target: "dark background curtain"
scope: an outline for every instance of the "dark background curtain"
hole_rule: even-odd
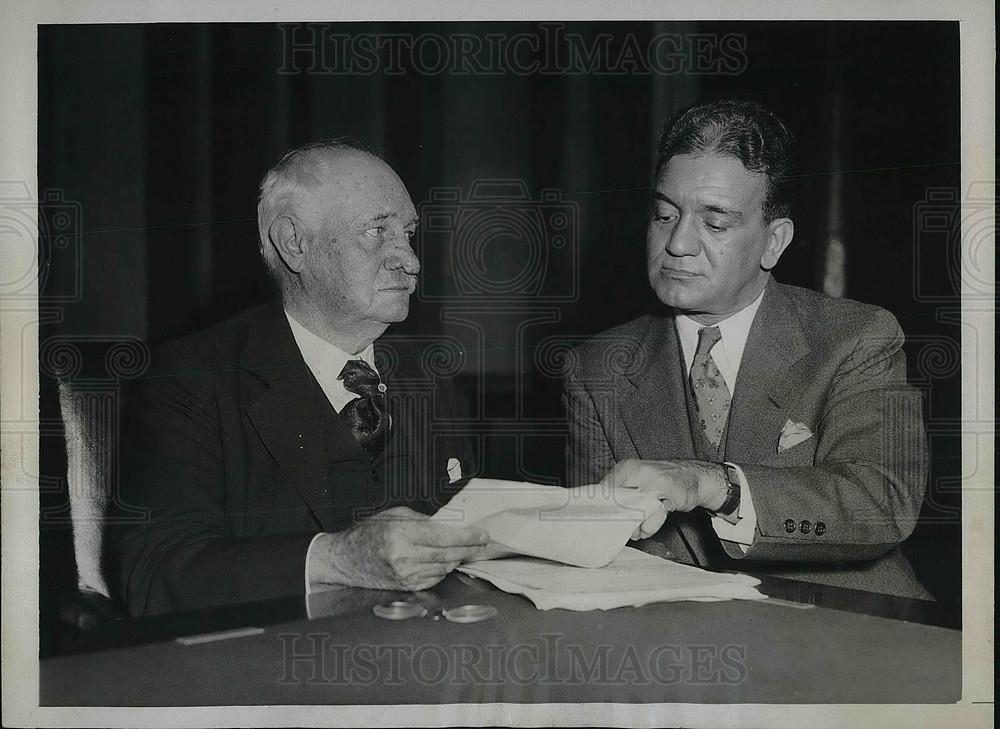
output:
[[[662,120],[689,103],[725,96],[752,97],[773,108],[800,138],[800,169],[795,239],[775,273],[782,282],[822,289],[825,281],[845,295],[885,307],[898,317],[906,334],[911,380],[924,392],[933,460],[925,517],[908,547],[929,589],[957,608],[960,568],[960,417],[958,231],[959,92],[957,23],[585,23],[434,23],[332,23],[297,27],[264,24],[44,26],[39,29],[39,189],[51,195],[40,211],[51,227],[59,204],[71,211],[70,245],[49,247],[43,234],[40,308],[49,321],[41,336],[93,342],[135,337],[155,343],[213,322],[271,296],[256,250],[256,187],[264,171],[289,147],[329,136],[350,135],[379,150],[404,180],[423,217],[418,246],[425,272],[409,318],[392,333],[434,335],[466,354],[457,376],[467,385],[470,432],[481,441],[487,475],[555,482],[561,477],[563,436],[554,363],[560,348],[641,313],[654,302],[645,282],[644,244],[654,143]],[[433,52],[348,73],[333,59],[338,35],[382,37],[394,34],[512,38],[521,32],[541,39],[537,52],[522,45],[516,61],[528,68],[556,45],[554,34],[572,35],[579,49],[605,48],[605,54],[553,73],[435,71]],[[629,43],[642,48],[663,34],[678,38],[675,72],[642,72],[621,59]],[[55,485],[46,499],[63,499],[57,441],[43,438],[43,467]],[[55,564],[67,545],[53,536],[44,557]],[[497,200],[518,213],[488,224]],[[43,519],[43,536],[66,534]]]

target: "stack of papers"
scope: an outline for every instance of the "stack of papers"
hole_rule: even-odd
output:
[[[519,556],[468,563],[457,568],[464,573],[490,581],[501,590],[526,596],[540,609],[559,608],[582,611],[682,600],[715,601],[734,599],[764,600],[765,596],[755,589],[759,579],[739,574],[715,573],[666,560],[625,546],[638,524],[661,507],[656,499],[637,489],[616,489],[600,484],[569,489],[519,482],[489,479],[473,479],[444,507],[431,518],[444,524],[479,526],[487,531],[492,542]]]
[[[535,558],[508,558],[468,563],[460,566],[459,571],[488,581],[506,592],[525,595],[541,610],[557,608],[580,611],[601,610],[671,601],[717,601],[733,599],[761,600],[767,597],[754,588],[761,581],[748,575],[709,572],[696,567],[679,564],[626,546],[610,564],[600,568],[581,568]]]
[[[615,488],[602,484],[568,488],[494,479],[473,479],[452,499],[433,516],[433,520],[456,526],[476,525],[488,532],[492,542],[516,554],[532,556],[581,567],[595,568],[606,565],[615,558],[645,517],[662,509],[656,498],[638,489]]]

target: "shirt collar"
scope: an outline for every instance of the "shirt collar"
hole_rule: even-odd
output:
[[[328,342],[303,326],[287,311],[285,311],[294,339],[307,366],[334,407],[339,411],[347,401],[357,396],[346,390],[339,376],[347,362],[352,359],[362,359],[376,371],[374,360],[374,344],[370,344],[357,355],[353,355]]]
[[[736,377],[751,327],[764,295],[763,289],[756,299],[744,308],[714,325],[720,328],[721,341],[711,352],[731,391],[735,386]],[[691,366],[697,346],[699,330],[705,326],[684,314],[677,313],[674,318],[684,354],[687,370]]]
[[[368,364],[373,365],[373,342],[358,354],[351,354],[332,344],[315,334],[300,323],[287,311],[285,313],[297,344],[305,357],[307,351],[311,357],[319,356],[335,359],[340,363],[340,369],[348,360],[359,358],[365,360]]]

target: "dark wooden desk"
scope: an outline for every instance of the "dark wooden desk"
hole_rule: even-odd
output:
[[[795,703],[934,703],[958,701],[961,690],[961,632],[940,625],[932,604],[768,578],[764,590],[800,606],[771,602],[669,603],[596,612],[538,611],[524,598],[503,593],[480,581],[452,576],[421,598],[431,605],[475,602],[497,606],[499,615],[484,623],[465,625],[425,618],[394,622],[374,617],[370,606],[396,597],[393,593],[347,590],[320,597],[311,606],[322,615],[308,620],[302,599],[291,599],[113,624],[61,645],[68,654],[42,658],[40,674],[41,705],[122,706],[309,704],[563,703],[600,702]],[[257,634],[183,646],[172,638],[236,627],[259,627]]]

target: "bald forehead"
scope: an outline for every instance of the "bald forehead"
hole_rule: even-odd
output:
[[[307,150],[288,161],[286,174],[302,187],[312,188],[335,182],[341,179],[353,181],[360,177],[372,177],[380,174],[395,178],[395,173],[381,160],[365,152],[348,148],[346,149],[321,149]]]
[[[297,206],[302,217],[338,215],[347,219],[382,213],[412,215],[413,207],[405,187],[391,167],[381,160],[367,153],[351,149],[310,150],[299,160],[295,176],[301,193]]]

